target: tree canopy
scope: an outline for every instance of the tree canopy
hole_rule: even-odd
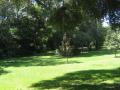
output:
[[[74,47],[76,47],[87,46],[89,49],[92,42],[96,49],[101,47],[105,39],[104,34],[105,36],[104,31],[105,32],[102,26],[102,19],[106,18],[107,15],[110,25],[114,31],[119,30],[120,26],[120,0],[1,0],[0,3],[0,43],[1,41],[0,49],[0,53],[8,53],[6,54],[12,53],[16,54],[16,52],[26,52],[20,50],[26,50],[29,52],[34,52],[34,53],[42,51],[43,49],[44,44],[46,44],[49,49],[55,49],[60,47],[58,46],[61,46],[62,39],[65,33],[69,34],[69,35],[73,40]],[[13,49],[14,46],[14,51]]]

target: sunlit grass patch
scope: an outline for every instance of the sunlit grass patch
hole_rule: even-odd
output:
[[[107,51],[95,51],[87,54],[81,55],[74,57],[72,57],[68,59],[69,61],[67,64],[66,59],[66,58],[56,55],[52,54],[53,55],[46,54],[48,55],[34,56],[17,58],[5,59],[0,61],[0,90],[18,90],[16,89],[29,90],[31,89],[40,90],[48,89],[53,90],[70,90],[115,90],[120,90],[116,88],[118,88],[120,84],[120,58],[116,58],[114,57],[114,53]]]

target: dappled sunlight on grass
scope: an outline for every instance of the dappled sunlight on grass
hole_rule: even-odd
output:
[[[37,90],[42,89],[46,89],[61,88],[62,90],[66,89],[64,90],[118,90],[120,87],[120,69],[115,69],[113,70],[91,70],[79,71],[66,74],[61,77],[54,78],[53,80],[45,80],[38,83],[32,85],[32,87],[35,87],[39,89]]]
[[[3,75],[9,73],[8,71],[4,70],[4,68],[0,67],[0,75]]]
[[[37,56],[23,57],[19,58],[15,58],[0,60],[0,66],[7,67],[12,66],[16,67],[25,66],[46,66],[53,65],[66,64],[66,58],[64,58],[64,57],[53,54],[51,55],[52,54],[49,54],[45,55]],[[69,64],[72,63],[79,63],[89,61],[104,60],[108,60],[109,58],[112,59],[112,58],[114,59],[113,51],[106,50],[102,50],[100,51],[96,51],[98,52],[93,51],[86,54],[82,54],[78,56],[74,57],[70,57],[69,60]]]
[[[17,58],[9,59],[1,60],[0,65],[1,66],[10,67],[8,66],[13,66],[17,67],[22,66],[43,66],[52,65],[61,64],[65,63],[61,61],[63,60],[59,60],[60,58],[61,57],[47,56],[35,56],[31,57],[27,57]]]
[[[50,89],[61,90],[59,89],[74,90],[115,90],[112,88],[116,88],[119,86],[120,78],[120,72],[119,74],[120,69],[118,69],[120,66],[120,59],[114,57],[114,54],[108,54],[106,53],[110,51],[101,51],[95,52],[95,51],[84,55],[80,55],[75,57],[71,57],[67,60],[69,60],[68,64],[66,61],[67,59],[61,56],[59,56],[54,54],[50,54],[38,56],[34,56],[17,58],[6,59],[0,60],[0,90],[18,90],[15,88],[18,88],[24,90],[35,89],[39,90]],[[102,54],[102,52],[107,52],[104,54]]]

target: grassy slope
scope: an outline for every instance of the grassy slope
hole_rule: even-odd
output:
[[[92,52],[88,54],[82,55],[80,56],[82,57],[77,56],[69,59],[69,63],[67,65],[66,60],[66,58],[64,58],[57,56],[53,55],[39,56],[26,57],[22,58],[18,58],[10,59],[0,60],[0,90],[27,90],[34,89],[36,90],[53,89],[51,90],[56,89],[61,90],[62,87],[62,89],[71,90],[115,90],[112,88],[118,88],[120,85],[120,58],[114,58],[114,55],[111,53],[113,52],[105,51],[100,51],[96,52]]]

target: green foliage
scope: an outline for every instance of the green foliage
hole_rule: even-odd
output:
[[[117,52],[119,51],[120,47],[120,32],[119,28],[114,28],[114,31],[113,28],[109,28],[111,27],[105,29],[108,29],[105,31],[107,31],[104,45],[109,49],[113,49],[115,54],[115,57],[117,57]]]
[[[5,56],[13,56],[15,54],[15,50],[14,50],[16,47],[14,39],[11,34],[9,24],[7,21],[3,21],[0,25],[0,57]]]
[[[18,38],[17,39],[19,46],[20,50],[22,50],[22,54],[24,51],[24,53],[28,52],[26,53],[30,52],[28,53],[34,53],[34,52],[42,50],[42,46],[44,42],[45,44],[47,37],[47,36],[45,37],[44,35],[46,34],[44,34],[46,29],[45,29],[44,25],[44,21],[43,23],[40,18],[32,19],[33,18],[24,17],[17,21],[18,23],[16,27],[17,27],[17,31],[16,34]]]
[[[107,28],[106,32],[107,31],[106,37],[105,40],[106,38],[105,42],[105,46],[110,49],[114,49],[118,48],[119,50],[120,44],[120,31],[118,30],[119,31],[112,30],[109,26],[109,28]]]
[[[103,29],[101,25],[101,19],[107,15],[109,16],[110,25],[114,28],[119,27],[119,20],[116,25],[114,18],[118,19],[118,15],[115,14],[120,2],[117,0],[114,1],[110,0],[89,0],[91,1],[85,0],[35,0],[34,5],[31,0],[1,0],[0,3],[0,20],[1,33],[0,38],[1,36],[1,42],[9,46],[6,49],[6,46],[4,47],[7,52],[12,51],[24,53],[32,53],[43,50],[43,45],[47,44],[47,48],[54,49],[59,48],[60,44],[62,49],[65,46],[61,43],[63,35],[65,32],[69,32],[72,39],[73,39],[74,43],[73,43],[75,48],[83,47],[87,47],[90,51],[91,47],[95,47],[97,49],[95,50],[100,49],[103,44],[104,40],[104,33],[106,33]],[[4,50],[2,48],[3,45],[1,43],[1,48],[0,50],[1,54]],[[3,21],[7,22],[7,25],[2,24]],[[6,29],[4,31],[1,29]],[[73,50],[71,49],[70,53]],[[4,39],[3,37],[2,35],[4,35]],[[13,51],[13,47],[15,47],[14,49]]]
[[[102,44],[103,46],[105,32],[101,25],[98,23],[97,25],[95,20],[94,22],[94,20],[89,18],[88,20],[84,20],[80,25],[76,26],[74,32],[73,33],[73,37],[74,47],[77,48],[81,48],[86,47],[89,49],[87,50],[92,50],[93,48],[97,50],[98,49],[102,48]]]

